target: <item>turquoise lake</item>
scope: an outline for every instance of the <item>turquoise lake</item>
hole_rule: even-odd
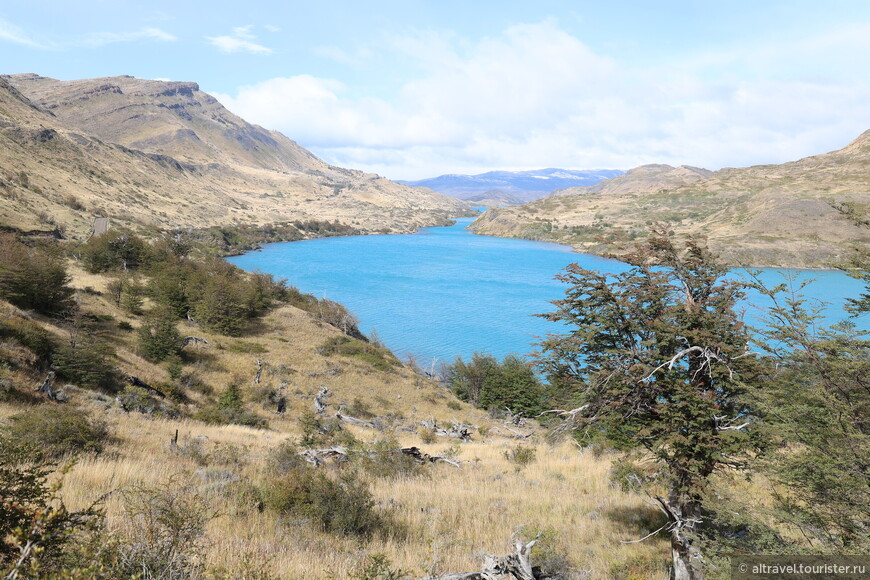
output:
[[[534,343],[546,334],[560,331],[560,326],[532,315],[552,310],[549,301],[561,298],[566,286],[553,277],[572,262],[603,272],[622,272],[627,266],[621,262],[572,251],[569,247],[548,243],[474,235],[465,229],[473,218],[466,218],[449,227],[428,228],[414,234],[340,237],[272,244],[245,255],[228,258],[230,262],[246,270],[271,273],[306,292],[343,303],[360,319],[360,330],[369,335],[374,329],[381,341],[402,358],[412,354],[422,366],[451,362],[457,356],[469,357],[476,350],[500,356],[510,353],[526,354],[534,350]],[[858,297],[864,285],[839,271],[815,270],[789,270],[796,280],[815,279],[803,293],[815,300],[825,300],[826,324],[847,318],[842,309],[846,297]],[[769,269],[761,271],[766,284],[773,285],[786,281],[780,271]],[[857,320],[861,329],[870,327],[867,315]],[[747,304],[747,317],[757,317],[757,308]],[[765,306],[760,297],[749,298],[755,305]]]

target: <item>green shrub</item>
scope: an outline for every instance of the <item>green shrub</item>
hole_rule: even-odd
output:
[[[127,386],[117,397],[124,411],[176,418],[182,414],[166,399],[157,397],[151,392],[145,389],[134,386]]]
[[[133,525],[128,526],[124,543],[126,547],[125,557],[131,577],[134,573],[146,578],[201,578],[204,571],[202,562],[206,524],[217,515],[208,509],[206,500],[192,489],[184,485],[176,478],[172,478],[157,486],[136,486],[124,492],[125,514]]]
[[[507,355],[500,363],[494,356],[475,352],[469,362],[465,362],[460,356],[450,365],[446,365],[441,372],[445,381],[459,399],[485,409],[501,409],[510,408],[513,413],[521,413],[526,416],[535,416],[543,410],[544,387],[529,365],[518,355]]]
[[[25,443],[7,433],[0,433],[0,509],[0,528],[4,533],[0,538],[0,571],[18,554],[14,545],[7,543],[5,534],[17,528],[25,526],[31,519],[36,510],[45,506],[49,495],[49,489],[46,480],[53,467],[43,460],[41,450]]]
[[[216,404],[205,408],[195,415],[196,418],[205,422],[215,424],[234,424],[260,428],[268,428],[268,422],[254,413],[246,409],[243,402],[239,385],[233,381],[220,396]]]
[[[351,577],[354,580],[402,580],[409,577],[411,572],[400,569],[393,569],[391,561],[384,554],[372,554],[367,556],[357,569],[352,572]]]
[[[183,342],[177,327],[176,319],[171,311],[164,307],[151,312],[138,331],[139,347],[143,356],[149,360],[157,362],[162,361],[171,356],[180,354]]]
[[[309,448],[337,445],[353,446],[357,441],[352,434],[342,428],[341,422],[335,418],[326,418],[318,415],[309,410],[302,413],[299,419],[302,430],[302,436],[299,443],[302,447]]]
[[[113,353],[108,344],[91,337],[85,337],[74,345],[63,345],[54,355],[52,361],[57,370],[58,377],[84,388],[109,392],[115,392],[119,388],[120,378],[116,369],[111,363],[109,358]]]
[[[516,471],[520,471],[536,460],[536,448],[532,447],[527,447],[519,444],[514,447],[503,452],[503,456],[511,463],[513,464]]]
[[[38,448],[5,434],[0,434],[0,530],[0,577],[24,580],[37,580],[43,578],[61,578],[69,580],[110,580],[131,575],[119,565],[120,557],[117,542],[105,533],[104,516],[95,504],[78,512],[69,512],[58,495],[59,485],[47,486],[47,476],[55,469]],[[22,558],[20,546],[31,545],[32,550]]]
[[[55,315],[74,309],[73,289],[68,286],[69,279],[63,259],[55,248],[48,246],[30,247],[20,242],[14,235],[2,233],[0,237],[0,297],[24,309],[32,309],[44,314]]]
[[[9,435],[22,443],[41,449],[47,457],[58,458],[68,454],[75,454],[85,452],[101,452],[105,444],[109,442],[110,436],[107,425],[101,420],[92,419],[86,412],[74,407],[46,404],[31,408],[25,412],[12,416],[10,425],[4,429]]]
[[[351,451],[351,458],[367,473],[376,477],[396,479],[423,475],[426,471],[423,466],[419,464],[410,456],[402,453],[398,441],[392,438],[387,438],[368,445],[359,446]]]
[[[277,513],[313,521],[324,531],[335,535],[369,538],[375,535],[399,537],[404,531],[403,526],[398,525],[389,512],[382,512],[377,509],[375,500],[365,483],[352,472],[344,472],[335,481],[323,473],[307,468],[297,468],[280,477],[276,477],[266,482],[262,490],[265,505]]]
[[[270,451],[267,460],[267,464],[270,471],[274,473],[281,474],[305,466],[306,462],[299,454],[299,450],[296,444],[292,441],[286,440]]]
[[[345,356],[366,362],[377,370],[388,371],[401,364],[390,351],[348,336],[337,336],[326,340],[317,350],[322,356],[338,355]]]
[[[124,270],[135,269],[146,264],[150,257],[150,250],[147,244],[138,236],[120,231],[111,231],[103,235],[92,237],[78,249],[78,253],[86,269],[93,274],[118,269]]]
[[[56,348],[55,344],[49,333],[36,323],[23,318],[9,317],[0,320],[0,339],[11,340],[28,349],[34,354],[40,366],[45,367],[49,363]]]

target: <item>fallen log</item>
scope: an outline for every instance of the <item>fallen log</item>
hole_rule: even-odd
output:
[[[335,414],[335,417],[341,421],[351,424],[365,427],[373,429],[378,428],[371,422],[349,416],[343,415],[340,411]]]
[[[203,338],[199,337],[191,336],[186,336],[182,341],[181,349],[191,344],[209,344],[209,341]]]
[[[454,460],[440,456],[433,456],[425,453],[416,447],[411,447],[407,448],[401,448],[400,451],[404,454],[414,458],[419,463],[432,463],[443,462],[458,468],[461,468],[460,463]]]
[[[129,374],[126,378],[129,383],[133,386],[145,389],[150,391],[162,398],[166,398],[166,395],[162,392],[146,383],[137,377],[130,375]]]
[[[299,452],[299,455],[314,466],[318,467],[324,464],[329,460],[336,462],[342,462],[350,459],[349,455],[348,448],[340,446],[333,446],[333,447],[322,449],[307,449]],[[441,462],[448,464],[461,469],[461,465],[457,461],[447,458],[439,456],[435,456],[422,452],[418,447],[410,447],[390,450],[369,451],[365,454],[371,457],[375,457],[380,454],[385,453],[400,453],[411,457],[420,464],[436,463]]]
[[[540,536],[527,543],[517,540],[514,546],[514,553],[498,557],[489,555],[485,556],[482,570],[478,572],[467,572],[425,577],[419,580],[542,580],[548,577],[541,572],[539,567],[532,566],[530,558],[531,550]]]
[[[323,465],[328,460],[335,462],[342,462],[348,460],[348,448],[339,446],[334,446],[330,448],[318,450],[307,449],[299,452],[300,456],[315,467]]]
[[[453,424],[449,430],[438,426],[436,421],[432,421],[421,421],[420,424],[424,428],[432,430],[437,436],[444,437],[451,437],[458,438],[463,441],[470,441],[471,437],[470,426],[462,424]]]

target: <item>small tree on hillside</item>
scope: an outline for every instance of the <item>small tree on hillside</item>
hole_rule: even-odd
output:
[[[769,291],[759,283],[758,289],[773,299],[765,333],[767,354],[776,361],[775,371],[756,395],[760,408],[764,409],[770,443],[782,447],[782,452],[769,454],[765,466],[770,477],[787,491],[775,495],[778,514],[783,521],[796,528],[818,548],[839,554],[863,554],[870,550],[870,399],[870,340],[847,322],[830,329],[818,329],[816,318],[799,292],[787,292],[785,284]],[[860,299],[852,301],[850,308],[856,316],[870,313],[870,293],[865,292]],[[862,277],[870,283],[866,270]]]
[[[57,249],[48,246],[30,247],[23,243],[12,234],[0,234],[0,298],[8,300],[20,308],[32,309],[45,314],[56,315],[75,308],[75,304],[72,298],[74,291],[68,284],[70,280],[64,262]]]
[[[665,466],[666,497],[655,497],[669,519],[673,562],[672,579],[703,579],[703,559],[698,540],[704,524],[702,511],[711,475],[718,470],[741,467],[754,446],[751,411],[742,401],[747,382],[753,379],[756,361],[747,352],[748,338],[745,327],[733,310],[742,293],[739,284],[721,278],[726,272],[697,240],[678,248],[664,229],[653,231],[649,240],[623,259],[633,267],[618,275],[604,275],[573,264],[558,278],[570,285],[564,299],[555,301],[556,311],[542,316],[571,326],[568,335],[552,335],[541,343],[538,365],[553,381],[573,386],[579,407],[566,413],[586,426],[598,424],[631,446],[644,448]]]

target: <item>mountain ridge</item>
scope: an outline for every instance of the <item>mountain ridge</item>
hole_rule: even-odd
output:
[[[573,186],[595,184],[602,180],[622,174],[621,170],[598,169],[586,170],[571,170],[555,168],[545,168],[536,170],[516,171],[496,170],[474,175],[447,174],[436,177],[413,181],[398,181],[403,184],[420,187],[427,187],[437,192],[468,201],[493,201],[496,205],[500,202],[511,204],[526,202],[541,198],[555,190]]]
[[[23,230],[60,226],[73,236],[87,236],[94,216],[106,215],[115,223],[142,228],[208,227],[213,225],[258,224],[296,220],[340,221],[362,232],[409,232],[424,226],[445,223],[448,217],[469,211],[466,204],[428,190],[400,185],[373,174],[331,166],[281,134],[250,124],[225,109],[216,99],[200,91],[196,83],[144,80],[126,76],[62,82],[33,74],[0,75],[0,194],[7,198],[0,211],[0,223]]]
[[[870,246],[870,230],[862,225],[870,216],[870,131],[866,131],[842,149],[776,165],[762,165],[713,171],[688,166],[646,165],[590,187],[570,188],[522,206],[488,211],[471,226],[476,233],[545,240],[568,244],[580,251],[603,254],[624,252],[629,241],[645,237],[648,226],[656,222],[669,224],[677,234],[704,236],[721,258],[731,265],[799,267],[829,267],[848,258],[855,249]]]

